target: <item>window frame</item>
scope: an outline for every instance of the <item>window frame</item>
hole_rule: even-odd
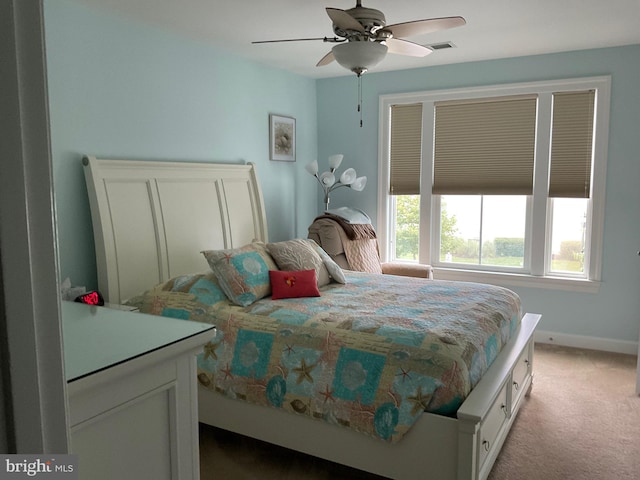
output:
[[[538,95],[538,104],[533,195],[526,200],[530,203],[530,217],[527,221],[529,256],[529,273],[520,273],[442,266],[435,251],[440,239],[431,238],[431,232],[439,232],[439,211],[436,195],[420,195],[420,228],[419,262],[432,265],[438,279],[473,281],[503,285],[548,288],[594,293],[599,290],[602,269],[605,194],[609,123],[611,76],[598,76],[581,78],[506,84],[383,95],[379,96],[378,200],[377,221],[382,261],[390,261],[394,247],[392,243],[393,222],[392,207],[393,197],[389,194],[390,120],[391,105],[407,103],[423,103],[423,132],[421,182],[430,192],[433,173],[433,159],[434,105],[436,101],[460,100],[534,93]],[[587,209],[587,230],[585,264],[586,277],[551,273],[547,253],[549,248],[552,200],[547,195],[551,141],[552,95],[556,92],[583,90],[596,89],[591,193]]]
[[[454,267],[448,267],[453,264],[440,261],[440,236],[432,241],[433,249],[430,257],[434,259],[432,265],[444,268],[471,270],[483,272],[506,273],[514,273],[520,275],[525,274],[530,274],[531,262],[531,236],[530,232],[531,220],[531,212],[532,196],[519,195],[525,197],[525,230],[523,267],[515,267],[490,265],[491,270],[487,270],[486,264],[454,264]],[[441,232],[441,207],[442,195],[433,195],[433,216],[434,232]],[[483,195],[486,197],[495,195]],[[391,205],[391,211],[394,211]]]

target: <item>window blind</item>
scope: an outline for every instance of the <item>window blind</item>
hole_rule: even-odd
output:
[[[416,195],[420,193],[421,156],[422,144],[422,103],[414,104],[400,104],[391,106],[390,164],[390,184],[389,191],[391,195]]]
[[[433,194],[451,194],[474,195],[480,194],[531,195],[533,188],[533,174],[535,147],[537,95],[519,95],[491,98],[439,102],[435,103],[435,133]]]
[[[549,197],[589,198],[591,186],[591,175],[595,94],[594,90],[576,92],[559,92],[553,94],[553,110],[551,140],[551,155],[549,185]]]

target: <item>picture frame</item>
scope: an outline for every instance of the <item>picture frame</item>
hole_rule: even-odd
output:
[[[281,161],[296,162],[296,122],[295,118],[281,115],[269,114],[270,159],[274,161]]]

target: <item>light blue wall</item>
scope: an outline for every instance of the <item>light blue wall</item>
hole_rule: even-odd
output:
[[[378,98],[381,94],[585,76],[612,75],[612,97],[606,207],[606,224],[602,287],[597,295],[517,287],[527,311],[543,313],[542,329],[554,332],[637,342],[640,319],[640,258],[635,255],[640,246],[640,135],[640,96],[636,95],[640,70],[640,46],[596,50],[443,66],[386,73],[367,73],[363,78],[363,128],[358,127],[357,82],[354,75],[316,81],[243,60],[189,39],[81,7],[68,0],[45,0],[45,12],[54,174],[61,276],[95,289],[95,265],[90,217],[80,159],[84,153],[108,157],[235,162],[251,161],[257,164],[267,207],[270,239],[274,241],[306,235],[306,227],[321,208],[321,198],[307,192],[316,190],[302,166],[317,158],[322,166],[329,154],[344,153],[344,167],[352,166],[370,179],[367,188],[361,194],[343,188],[332,195],[332,206],[353,205],[366,211],[375,219],[377,211]],[[297,163],[268,161],[268,113],[290,115],[297,119]]]
[[[296,194],[297,185],[310,180],[302,167],[317,156],[317,124],[315,81],[307,78],[239,59],[203,44],[161,30],[120,19],[76,4],[69,0],[44,0],[55,198],[57,217],[61,277],[70,277],[74,284],[97,288],[93,236],[81,161],[85,153],[107,158],[150,159],[256,163],[267,208],[270,241],[276,241],[306,235],[306,227],[318,208],[313,197]],[[269,112],[295,117],[297,121],[297,163],[269,161],[268,119]]]
[[[339,190],[331,201],[337,204],[350,204],[365,210],[375,219],[377,211],[378,98],[382,94],[588,76],[612,75],[611,113],[606,198],[603,274],[603,281],[599,294],[586,294],[530,288],[514,288],[522,297],[525,310],[543,314],[541,330],[633,342],[637,342],[640,319],[640,258],[635,254],[640,248],[640,96],[638,92],[640,73],[640,46],[633,46],[451,65],[384,73],[368,73],[363,77],[364,127],[359,129],[356,107],[356,76],[351,76],[319,80],[317,84],[318,106],[318,157],[322,161],[332,153],[344,153],[346,163],[369,178],[369,187],[360,194]],[[433,55],[447,55],[445,51]]]

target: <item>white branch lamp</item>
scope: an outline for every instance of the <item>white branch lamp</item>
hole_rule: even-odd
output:
[[[306,170],[317,179],[324,193],[325,212],[329,207],[329,193],[339,187],[348,187],[356,191],[361,191],[365,188],[367,177],[365,176],[357,177],[356,171],[352,168],[348,168],[341,174],[336,184],[335,172],[342,162],[343,154],[331,155],[328,160],[329,166],[329,170],[318,175],[318,162],[315,160],[305,166]]]

